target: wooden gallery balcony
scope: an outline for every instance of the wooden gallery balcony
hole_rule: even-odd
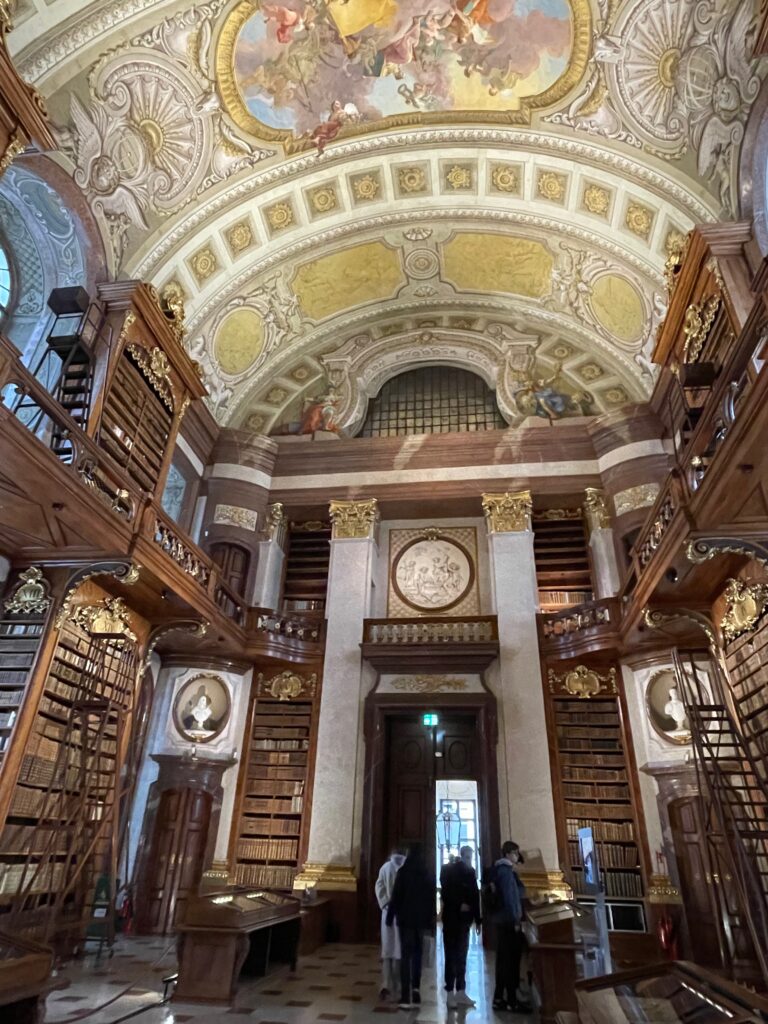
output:
[[[475,673],[484,671],[499,654],[497,616],[478,616],[474,617],[437,617],[365,619],[361,648],[363,656],[379,672],[423,671],[461,671]]]
[[[621,619],[620,605],[617,598],[606,598],[575,605],[554,613],[540,613],[537,617],[540,648],[543,654],[560,658],[575,657],[602,650],[615,648],[619,638]]]

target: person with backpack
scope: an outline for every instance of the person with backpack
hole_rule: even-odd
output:
[[[473,849],[467,845],[460,849],[460,856],[442,867],[440,877],[440,887],[441,891],[446,1000],[448,1008],[465,1007],[474,1007],[475,1003],[466,992],[465,978],[470,929],[473,921],[479,931],[481,925],[480,904],[476,873],[472,865]]]
[[[518,844],[508,841],[503,844],[502,855],[489,871],[485,872],[483,882],[483,914],[495,925],[496,941],[495,985],[493,1000],[493,1009],[498,1011],[509,1010],[522,1013],[531,1012],[531,1007],[518,998],[517,992],[520,981],[520,967],[524,942],[522,930],[524,886],[514,869],[515,865],[524,861]]]
[[[422,949],[425,933],[435,931],[435,883],[424,862],[421,843],[410,845],[408,856],[396,875],[391,898],[387,909],[386,924],[390,926],[396,922],[399,931],[401,952],[400,971],[401,996],[399,1005],[401,1009],[410,1009],[421,1004],[420,988],[422,964]]]

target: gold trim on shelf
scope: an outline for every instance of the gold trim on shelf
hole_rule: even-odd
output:
[[[288,669],[265,682],[263,673],[259,673],[257,679],[259,695],[267,695],[281,702],[287,702],[301,696],[310,697],[314,696],[318,677],[314,673],[310,676],[305,678]]]
[[[647,892],[647,897],[650,904],[682,904],[682,898],[679,889],[673,885],[668,876],[655,874],[650,876],[650,882]]]
[[[598,695],[604,692],[610,695],[617,695],[616,670],[613,666],[607,674],[602,674],[581,664],[567,673],[558,674],[551,667],[548,672],[549,691],[554,694],[559,691],[581,699],[587,699]]]
[[[329,513],[332,526],[332,539],[365,539],[372,538],[379,519],[378,503],[376,498],[358,501],[342,501],[332,500],[329,505]]]
[[[140,566],[134,563],[113,563],[111,567],[106,567],[97,565],[91,570],[79,576],[76,582],[68,590],[64,597],[54,623],[55,629],[60,629],[66,621],[72,618],[74,597],[82,584],[88,580],[100,575],[106,575],[111,576],[126,585],[131,586],[137,582],[140,576]]]
[[[129,618],[130,612],[123,599],[119,597],[105,599],[93,605],[79,606],[69,615],[69,621],[79,626],[92,636],[98,637],[109,638],[119,641],[127,640],[136,641],[136,634],[130,629]]]
[[[293,886],[294,890],[316,889],[320,891],[340,891],[357,892],[357,880],[354,870],[351,866],[347,866],[332,864],[323,864],[315,862],[307,862],[294,880]]]
[[[597,488],[587,487],[585,491],[585,496],[583,507],[585,520],[590,534],[594,531],[600,529],[606,529],[611,527],[611,518],[605,500],[604,492]]]
[[[545,897],[557,901],[573,899],[573,889],[566,880],[561,870],[549,871],[527,872],[524,867],[518,870],[518,874],[526,889],[526,897],[535,899]]]
[[[688,363],[694,363],[698,360],[722,301],[719,295],[712,295],[700,304],[691,303],[686,310],[683,331],[685,342],[683,353],[683,362]]]
[[[39,568],[33,566],[20,574],[16,588],[12,595],[6,600],[4,606],[6,611],[11,614],[38,615],[44,614],[50,606],[52,600],[48,595],[48,584]]]
[[[171,369],[169,361],[163,350],[156,346],[149,352],[139,344],[129,343],[126,350],[134,357],[143,374],[172,414],[174,410],[174,399],[171,381]]]
[[[732,640],[744,633],[753,630],[768,606],[768,584],[749,584],[737,579],[728,579],[724,595],[728,606],[719,626],[727,640]]]
[[[489,533],[520,532],[531,531],[532,499],[530,489],[518,492],[490,493],[482,493],[482,506]]]

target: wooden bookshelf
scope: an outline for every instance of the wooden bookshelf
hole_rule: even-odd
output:
[[[541,611],[552,612],[593,599],[591,572],[586,531],[580,509],[567,509],[556,512],[551,510],[533,514],[534,554]]]
[[[261,680],[257,681],[257,693],[251,710],[248,757],[242,768],[239,790],[239,812],[233,837],[234,876],[237,883],[291,890],[302,860],[302,842],[308,831],[309,793],[315,738],[317,698],[313,676],[303,687],[303,693],[294,699],[282,700],[258,692]]]
[[[330,524],[318,523],[304,524],[291,523],[288,535],[283,594],[283,611],[322,611],[325,605],[329,567],[331,530]]]
[[[104,406],[99,437],[99,443],[130,475],[143,491],[153,492],[162,467],[171,431],[172,412],[145,377],[130,352],[126,350],[121,355]]]
[[[116,799],[126,735],[126,716],[131,710],[137,674],[137,648],[133,641],[93,636],[82,625],[70,620],[61,628],[18,773],[6,825],[0,835],[0,925],[25,935],[43,938],[62,950],[74,947],[83,936],[97,875],[111,874],[109,838],[101,827]]]
[[[44,616],[33,616],[8,615],[0,620],[0,765],[9,748],[20,712],[26,696],[27,685],[42,637],[44,626]]]
[[[577,897],[586,894],[578,844],[578,829],[592,827],[608,901],[641,901],[644,896],[643,852],[639,838],[642,834],[633,759],[628,752],[619,694],[605,692],[584,698],[569,694],[554,686],[551,672],[548,712],[553,743],[551,754],[563,867]]]

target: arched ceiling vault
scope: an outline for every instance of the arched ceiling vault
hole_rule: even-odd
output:
[[[204,371],[218,421],[265,432],[290,420],[309,398],[334,389],[341,422],[352,431],[361,423],[367,399],[398,369],[433,361],[473,368],[495,388],[502,411],[512,425],[520,420],[519,383],[536,378],[564,387],[583,411],[600,412],[648,397],[653,381],[647,357],[664,308],[663,266],[669,251],[694,224],[736,213],[736,172],[744,125],[763,72],[751,59],[751,6],[735,0],[508,0],[282,0],[215,0],[195,5],[149,0],[98,0],[82,11],[69,0],[18,0],[17,29],[10,37],[20,68],[44,92],[62,144],[57,160],[81,188],[101,228],[115,275],[141,277],[184,296],[188,348]]]

